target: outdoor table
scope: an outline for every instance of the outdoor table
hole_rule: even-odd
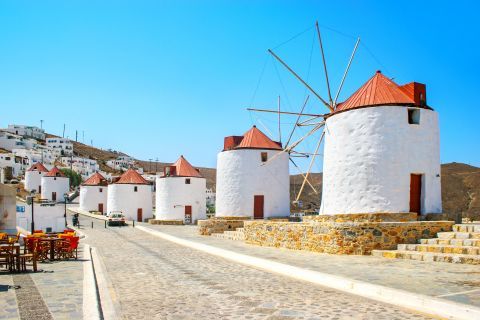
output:
[[[61,238],[55,237],[44,237],[46,238],[41,238],[42,241],[48,241],[50,244],[50,260],[54,260],[55,258],[55,245],[56,241],[61,240]]]
[[[15,250],[16,262],[16,268],[18,272],[20,269],[20,258],[19,260],[20,254],[20,245],[19,243],[15,243],[14,246]],[[0,247],[8,247],[11,245],[9,244],[0,244]]]

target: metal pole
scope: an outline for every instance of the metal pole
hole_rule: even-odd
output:
[[[91,221],[91,227],[93,230],[93,221]]]
[[[135,227],[135,220],[131,220],[133,221],[133,227]]]
[[[107,222],[108,221],[104,220],[104,228],[107,228]]]
[[[66,198],[64,198],[65,200],[65,208],[64,213],[65,227],[67,227],[67,203]]]
[[[34,201],[33,197],[31,198],[32,202],[32,214],[31,229],[31,233],[33,236],[34,230]]]

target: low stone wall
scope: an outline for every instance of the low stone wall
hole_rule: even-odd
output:
[[[222,233],[226,231],[233,231],[244,226],[244,222],[250,218],[244,217],[222,217],[220,218],[214,218],[206,220],[198,220],[198,226],[199,234],[204,235],[210,235],[213,233]]]
[[[359,222],[398,222],[417,221],[417,213],[412,213],[371,213],[349,214],[323,215],[318,215],[304,216],[303,219],[304,222],[324,222],[328,223]]]
[[[304,250],[334,254],[346,254],[369,255],[373,249],[396,249],[397,244],[413,244],[422,238],[434,238],[438,232],[450,231],[454,222],[450,221],[424,221],[390,222],[367,221],[359,222],[352,221],[340,222],[335,222],[336,219],[326,221],[316,220],[307,222],[281,222],[260,220],[250,221],[245,221],[244,226],[245,239],[246,243],[264,246],[279,247],[291,249]]]
[[[148,222],[149,224],[158,225],[183,225],[184,223],[184,221],[182,220],[163,220],[149,219]]]

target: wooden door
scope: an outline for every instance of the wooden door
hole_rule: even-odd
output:
[[[263,219],[264,217],[264,196],[262,195],[255,195],[254,198],[254,219]]]
[[[56,192],[52,192],[52,201],[56,201],[57,197],[56,196]]]
[[[98,211],[101,213],[103,213],[103,203],[99,203],[98,206]]]
[[[411,174],[410,189],[410,212],[415,212],[419,215],[421,212],[421,201],[422,179],[422,175],[420,174]]]
[[[191,224],[192,222],[192,206],[186,205],[185,208],[185,214],[184,223],[187,224]]]
[[[41,194],[41,185],[39,185],[38,188],[38,193]]]
[[[137,220],[138,222],[142,222],[143,220],[142,218],[143,212],[142,208],[138,208],[137,211]]]

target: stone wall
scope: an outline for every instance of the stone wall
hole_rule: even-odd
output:
[[[264,246],[279,247],[291,249],[304,250],[334,254],[358,254],[369,255],[373,249],[395,249],[398,243],[413,244],[422,238],[432,238],[436,236],[437,232],[450,231],[454,222],[450,221],[409,221],[405,222],[355,221],[336,222],[340,217],[329,219],[324,218],[323,222],[313,219],[307,222],[285,222],[258,220],[252,221],[245,221],[244,226],[245,239],[246,243]]]
[[[210,235],[213,233],[222,233],[226,231],[233,231],[244,226],[244,221],[251,219],[247,217],[217,217],[212,219],[204,220],[198,220],[198,226],[199,234],[204,235]]]
[[[318,215],[304,216],[303,219],[304,222],[325,222],[329,223],[336,222],[340,223],[345,222],[398,222],[417,221],[417,213],[412,213],[408,212],[406,213],[367,213],[347,214],[325,215]]]
[[[148,223],[156,225],[183,225],[184,223],[184,221],[182,220],[164,220],[150,219],[149,218]]]

